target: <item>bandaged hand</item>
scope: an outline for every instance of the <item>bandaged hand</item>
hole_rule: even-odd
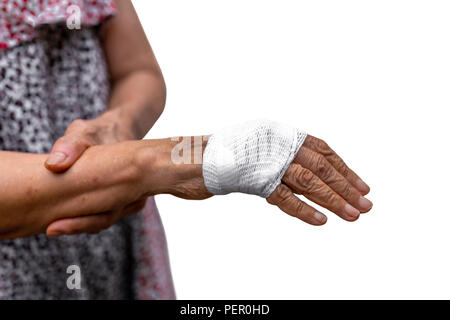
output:
[[[349,221],[355,221],[361,213],[369,211],[373,204],[363,196],[369,192],[369,188],[323,141],[289,126],[266,121],[252,121],[241,125],[233,126],[217,132],[211,136],[183,137],[182,141],[172,138],[122,142],[89,147],[71,168],[58,175],[40,171],[45,155],[28,155],[24,173],[35,176],[41,173],[41,184],[48,187],[33,197],[37,202],[31,202],[33,214],[27,214],[23,219],[20,214],[13,215],[19,219],[12,230],[19,226],[20,236],[36,234],[47,227],[47,234],[52,236],[76,234],[85,232],[94,233],[107,228],[124,216],[137,211],[141,206],[141,199],[158,194],[169,194],[186,199],[205,199],[214,195],[241,192],[257,195],[266,198],[268,202],[279,207],[283,211],[310,224],[319,225],[326,223],[326,216],[296,196],[301,195]],[[52,211],[47,208],[48,199],[59,202]],[[29,210],[16,208],[17,201],[11,201],[11,208],[20,213]],[[3,235],[7,238],[13,238],[18,235]],[[35,163],[36,172],[29,162]],[[15,155],[19,160],[23,155]]]
[[[204,151],[202,172],[206,188],[211,194],[218,195],[239,192],[257,195],[266,198],[269,203],[275,205],[288,214],[314,225],[322,225],[328,220],[324,214],[298,198],[295,194],[301,195],[336,214],[347,221],[355,221],[361,213],[368,212],[372,207],[372,203],[364,197],[370,189],[324,141],[304,133],[295,128],[269,121],[259,120],[229,127],[221,130],[211,136]]]

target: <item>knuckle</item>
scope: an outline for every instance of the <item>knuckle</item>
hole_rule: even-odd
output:
[[[323,140],[319,138],[316,138],[314,142],[315,146],[318,151],[319,152],[324,155],[328,155],[329,154],[331,149],[330,148],[328,144]]]
[[[279,199],[278,203],[285,203],[290,200],[289,199],[291,194],[287,187],[280,185],[278,192],[278,199]]]
[[[278,191],[274,191],[267,199],[266,197],[266,200],[269,204],[274,205],[276,204],[276,201],[274,200],[275,196],[275,193]]]
[[[71,135],[78,138],[79,139],[85,140],[89,142],[91,142],[91,140],[95,139],[98,133],[98,128],[89,124],[88,120],[78,119],[74,120],[66,131],[66,135]]]
[[[54,145],[56,146],[64,143],[68,140],[68,136],[63,136],[59,138],[58,138],[55,143]]]
[[[345,199],[349,199],[351,198],[353,193],[351,188],[349,184],[347,183],[346,182],[342,191],[342,195]]]
[[[72,144],[81,149],[83,149],[92,145],[93,145],[93,143],[90,138],[90,137],[83,134],[73,134],[70,139]]]
[[[313,183],[314,183],[315,176],[312,171],[309,170],[304,168],[300,168],[298,171],[299,182],[304,190],[309,191],[314,187]]]
[[[88,128],[87,122],[86,120],[80,119],[75,119],[70,125],[68,129],[69,130],[84,130],[87,126]]]
[[[349,169],[348,167],[342,159],[339,159],[337,162],[337,168],[340,173],[345,177],[348,177],[349,173]]]
[[[291,164],[288,168],[283,177],[284,180],[289,181],[295,180],[295,178],[298,174],[298,166]],[[281,185],[276,188],[282,188],[283,185]]]
[[[327,202],[331,210],[332,211],[336,213],[337,211],[338,213],[341,207],[341,201],[340,197],[336,194],[335,193],[331,193],[327,195]]]
[[[325,148],[329,146],[327,144],[323,139],[317,138],[317,139],[317,146],[321,148]]]
[[[331,166],[328,162],[326,158],[322,155],[319,154],[316,159],[315,168],[318,175],[323,179],[327,180],[331,178],[333,172]]]
[[[98,133],[98,129],[95,127],[87,125],[83,130],[83,134],[88,137],[91,138],[96,138],[96,137]]]
[[[106,129],[109,131],[116,132],[119,128],[118,123],[113,121],[114,122],[110,122],[106,125]]]
[[[282,198],[282,194],[283,190],[282,190],[284,185],[280,184],[275,189],[269,196],[266,200],[269,204],[276,205],[280,202]]]
[[[350,172],[350,171],[347,165],[343,162],[343,164],[342,173],[344,177],[348,177]]]
[[[56,142],[55,145],[67,145],[73,147],[71,148],[81,149],[87,147],[91,145],[89,141],[83,136],[77,133],[69,133],[64,136],[60,137]]]

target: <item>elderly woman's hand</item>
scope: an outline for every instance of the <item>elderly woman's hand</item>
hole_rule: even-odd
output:
[[[333,212],[347,221],[355,221],[361,213],[368,212],[372,207],[372,203],[363,196],[371,190],[344,162],[325,142],[312,136],[308,136],[283,177],[282,182],[267,199],[269,203],[275,205],[288,214],[314,225],[321,225],[327,222],[327,217],[295,196],[294,193],[302,195],[321,206]]]
[[[73,121],[66,131],[64,136],[58,139],[54,145],[50,154],[45,163],[45,167],[52,172],[59,173],[68,170],[82,155],[86,150],[92,146],[110,144],[135,139],[135,135],[125,126],[121,125],[119,114],[115,111],[107,111],[99,117],[89,120],[77,120]],[[47,227],[47,234],[51,236],[60,233],[63,229],[65,234],[86,233],[84,232],[94,233],[99,232],[128,215],[134,214],[142,210],[145,205],[146,197],[136,201],[104,213],[81,217],[64,219],[54,222]]]
[[[135,139],[130,130],[121,125],[118,113],[114,111],[107,111],[99,117],[91,120],[83,120],[79,119],[72,122],[66,130],[65,135],[59,138],[54,145],[50,154],[45,163],[47,169],[54,172],[61,172],[70,168],[81,156],[85,150],[92,146],[115,143],[123,141]]]
[[[350,169],[346,166],[342,159],[323,141],[308,135],[282,178],[281,182],[267,198],[269,203],[277,206],[283,211],[308,223],[315,225],[323,225],[327,220],[326,216],[295,196],[295,194],[300,194],[321,206],[335,213],[347,221],[355,221],[361,213],[368,212],[372,207],[372,203],[364,197],[371,189]],[[166,193],[187,199],[204,199],[212,196],[205,184],[201,163],[175,163],[172,158],[179,143],[170,138],[161,140],[149,140],[140,142],[144,147],[140,149],[138,159],[140,170],[145,178],[141,188],[147,190],[146,195],[152,195]],[[64,219],[52,223],[47,230],[47,234],[72,234],[86,232],[97,232],[108,227],[122,217],[138,211],[145,202],[145,197],[136,202],[109,212],[76,218]],[[205,152],[208,136],[200,139],[194,139],[189,155],[194,155],[199,149]]]

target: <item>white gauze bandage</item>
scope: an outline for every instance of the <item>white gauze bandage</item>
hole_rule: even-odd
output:
[[[210,137],[203,155],[203,177],[207,190],[215,195],[221,195],[236,192],[258,195],[267,198],[280,183],[281,179],[303,143],[307,135],[293,127],[271,121],[261,120],[255,120],[224,128]]]

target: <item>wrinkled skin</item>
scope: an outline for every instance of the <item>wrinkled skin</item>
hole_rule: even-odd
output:
[[[130,140],[141,139],[155,123],[164,109],[166,94],[165,84],[161,71],[130,0],[115,0],[119,13],[101,25],[100,38],[104,52],[111,82],[111,91],[107,111],[97,118],[89,120],[76,120],[67,128],[65,135],[56,142],[45,165],[50,172],[61,173],[69,169],[83,154],[90,147],[115,143]],[[64,219],[55,223],[48,228],[48,234],[56,236],[65,228],[82,231],[97,232],[101,229],[95,226],[104,226],[116,221],[126,215],[135,213],[140,211],[147,200],[143,198],[95,216],[72,219]]]
[[[90,120],[76,120],[67,129],[65,135],[56,142],[45,163],[46,170],[57,174],[48,178],[58,187],[59,180],[77,179],[71,168],[81,161],[77,169],[78,176],[86,177],[91,155],[99,156],[96,147],[107,146],[109,156],[125,157],[121,148],[114,145],[119,142],[141,139],[156,121],[164,108],[166,91],[161,71],[132,5],[129,0],[117,0],[118,14],[102,26],[101,38],[111,79],[111,96],[108,110],[98,118]],[[322,141],[309,135],[277,189],[266,199],[269,203],[278,206],[281,210],[310,224],[319,225],[326,223],[326,216],[299,199],[294,194],[300,194],[349,221],[357,220],[359,215],[370,210],[372,206],[371,202],[364,198],[370,188]],[[33,230],[24,229],[21,234],[37,233],[45,224],[49,236],[87,232],[99,232],[127,215],[140,212],[148,195],[167,193],[187,199],[202,199],[212,196],[205,188],[200,165],[173,165],[170,161],[170,151],[173,146],[171,140],[164,139],[157,141],[149,142],[149,146],[140,149],[138,158],[145,158],[138,167],[142,175],[135,182],[140,188],[127,188],[123,182],[99,176],[99,182],[106,186],[114,182],[118,186],[108,196],[122,199],[118,192],[129,194],[114,205],[106,205],[107,210],[87,212],[79,216],[70,205],[66,211],[59,209],[58,216],[39,220]],[[72,196],[93,187],[87,183],[83,185],[78,184],[76,190],[68,190],[61,199],[70,202]],[[106,157],[100,159],[106,172],[122,169]],[[161,186],[160,190],[155,190],[153,185],[146,186],[141,177]],[[133,157],[134,148],[142,144],[130,144],[127,156]],[[40,212],[41,205],[30,203],[36,213]],[[86,151],[93,148],[94,152],[84,159]],[[49,185],[47,192],[52,197],[52,189],[56,186]],[[32,172],[21,173],[26,177]],[[19,206],[16,211],[27,209]],[[66,176],[58,180],[57,175]],[[20,223],[12,223],[18,227]]]
[[[60,173],[65,171],[71,167],[82,155],[85,150],[92,146],[117,143],[123,141],[130,140],[134,137],[129,133],[121,131],[118,123],[118,119],[114,119],[114,114],[110,112],[104,114],[98,118],[91,120],[75,120],[67,129],[65,135],[56,141],[53,148],[50,156],[45,163],[46,168],[56,173]],[[105,212],[95,215],[66,219],[62,219],[50,225],[46,232],[50,236],[58,236],[63,234],[65,229],[68,229],[70,234],[77,233],[97,233],[113,224],[125,216],[134,214],[140,211],[144,208],[147,197],[142,197],[137,200],[124,204]]]
[[[267,199],[268,203],[278,206],[281,210],[310,224],[319,225],[326,223],[327,217],[294,195],[295,194],[303,195],[310,200],[336,214],[347,221],[354,221],[358,219],[360,214],[368,212],[372,207],[372,203],[363,196],[369,193],[370,189],[325,142],[312,136],[308,136],[282,179],[282,182]]]
[[[333,212],[347,221],[354,221],[358,219],[360,214],[368,212],[372,207],[372,203],[364,197],[371,189],[363,182],[325,142],[309,135],[283,177],[282,182],[267,199],[269,203],[277,206],[283,211],[312,225],[323,225],[327,220],[326,216],[298,198],[296,194],[304,196],[315,203]],[[56,221],[47,228],[47,234],[53,236],[64,234],[73,234],[87,232],[99,232],[127,215],[135,213],[142,209],[146,196],[161,193],[167,193],[186,199],[205,199],[212,196],[205,187],[200,164],[174,164],[171,159],[171,151],[177,143],[167,139],[148,141],[142,143],[151,143],[150,147],[145,147],[141,153],[139,167],[144,177],[151,176],[148,181],[139,181],[142,185],[140,191],[145,190],[137,200],[98,214],[85,215],[81,217],[73,217]],[[202,147],[204,151],[207,138],[203,141]],[[161,186],[159,190],[154,189],[155,185]],[[105,134],[109,131],[100,131]],[[198,147],[193,144],[192,148]],[[92,132],[93,128],[87,131]]]
[[[201,164],[175,164],[171,159],[172,151],[178,142],[170,139],[130,141],[89,146],[66,171],[54,173],[43,166],[48,155],[0,151],[0,170],[3,174],[0,180],[0,204],[0,239],[9,239],[29,236],[45,232],[50,236],[56,236],[64,234],[95,233],[107,228],[125,216],[139,211],[148,195],[169,194],[186,199],[205,199],[211,197],[204,184]],[[278,206],[281,210],[306,222],[316,225],[325,224],[325,216],[297,198],[294,194],[301,194],[323,207],[327,208],[346,220],[355,221],[361,213],[369,211],[372,204],[362,196],[370,190],[343,162],[338,156],[321,141],[309,136],[283,177],[282,182],[268,198],[268,202]],[[193,141],[201,141],[201,145],[193,145],[192,148],[206,148],[207,136]]]

